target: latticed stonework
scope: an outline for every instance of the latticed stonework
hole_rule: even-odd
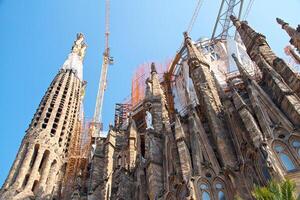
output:
[[[257,66],[262,77],[257,77],[248,73],[247,68],[237,56],[232,55],[239,71],[239,75],[227,80],[226,88],[222,87],[212,70],[212,64],[186,33],[184,39],[187,55],[187,64],[181,66],[188,68],[189,77],[197,99],[196,104],[190,97],[188,89],[183,87],[183,93],[188,103],[185,113],[170,112],[169,102],[165,96],[169,88],[163,88],[166,84],[166,78],[161,84],[154,66],[152,64],[150,77],[146,80],[145,98],[138,104],[132,106],[128,123],[121,127],[111,127],[107,137],[98,142],[94,158],[89,199],[132,199],[147,200],[166,199],[170,200],[181,199],[223,200],[238,197],[245,200],[255,199],[250,195],[255,185],[265,186],[270,179],[281,180],[287,178],[292,179],[297,185],[297,191],[300,192],[300,106],[299,90],[300,82],[299,76],[282,60],[273,53],[264,36],[253,30],[246,22],[242,22],[233,17],[231,18],[244,44],[252,64]],[[146,111],[151,112],[153,128],[146,128],[145,117]]]
[[[1,190],[0,197],[1,200],[16,199],[57,199],[60,195],[67,160],[70,146],[77,121],[79,116],[81,92],[83,82],[80,76],[80,72],[82,65],[78,66],[75,62],[71,63],[70,59],[81,62],[80,55],[73,50],[65,64],[53,80],[42,100],[30,124],[8,176]],[[84,45],[80,43],[78,44],[75,43],[73,49],[77,45]]]

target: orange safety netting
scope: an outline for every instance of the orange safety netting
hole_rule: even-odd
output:
[[[132,107],[133,107],[139,103],[144,99],[145,95],[146,83],[145,83],[147,78],[150,76],[151,66],[151,62],[146,63],[142,64],[136,69],[132,79],[131,96],[131,103]],[[171,62],[170,59],[163,63],[155,63],[155,66],[158,74],[161,80],[163,80],[163,75],[167,70]]]

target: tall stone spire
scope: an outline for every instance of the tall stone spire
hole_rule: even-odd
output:
[[[153,116],[153,126],[159,134],[162,130],[162,125],[168,130],[166,131],[170,131],[170,124],[169,119],[168,112],[166,108],[166,103],[167,105],[166,98],[164,92],[160,83],[159,75],[158,74],[154,63],[152,63],[151,66],[151,71],[150,78],[148,78],[146,82],[147,86],[145,94],[145,100],[146,102],[150,102],[152,111],[151,112]]]
[[[259,62],[263,59],[267,64],[280,75],[292,90],[299,94],[300,94],[300,80],[296,73],[294,73],[292,69],[280,58],[276,56],[268,44],[264,35],[256,32],[250,27],[246,21],[240,21],[235,17],[231,15],[231,19],[233,23],[241,37],[242,40],[246,47],[248,54],[253,61],[259,66]]]
[[[152,119],[152,124],[155,129],[147,129],[145,136],[145,143],[146,149],[145,154],[145,158],[147,162],[146,172],[148,180],[147,187],[148,185],[148,193],[150,200],[159,198],[162,193],[165,183],[163,165],[164,165],[163,160],[164,155],[163,150],[164,139],[168,134],[171,130],[168,112],[166,108],[166,101],[165,97],[164,92],[160,83],[159,77],[154,62],[151,65],[151,74],[147,81],[147,87],[144,102],[145,108],[151,113]]]
[[[50,85],[39,106],[34,116],[24,137],[18,153],[7,178],[1,190],[0,195],[0,200],[11,199],[24,199],[28,198],[41,199],[47,199],[51,196],[55,198],[59,198],[60,194],[54,191],[61,191],[61,182],[63,182],[65,164],[68,156],[70,143],[74,135],[76,123],[78,121],[79,115],[81,97],[80,93],[83,85],[82,77],[79,76],[75,69],[79,70],[74,62],[77,58],[81,65],[86,46],[82,47],[83,43],[83,36],[80,34],[76,41],[76,45],[82,45],[75,50],[75,46],[63,67],[55,77]]]
[[[277,23],[281,25],[282,26],[282,30],[283,28],[291,38],[290,43],[296,47],[300,54],[300,26],[299,24],[297,29],[292,28],[294,27],[288,26],[290,25],[281,19],[280,18],[276,18]]]
[[[199,100],[202,113],[207,120],[215,142],[218,147],[218,151],[224,165],[234,166],[236,161],[235,153],[230,142],[228,132],[224,123],[222,115],[223,115],[223,107],[219,96],[214,77],[211,73],[209,65],[202,53],[197,49],[191,40],[187,33],[184,33],[185,40],[185,44],[188,52],[188,61],[190,76],[193,82],[197,96]]]

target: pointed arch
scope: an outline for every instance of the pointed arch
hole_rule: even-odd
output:
[[[298,158],[300,161],[300,137],[296,136],[291,136],[289,140],[289,143],[291,147],[296,158]]]
[[[289,137],[290,133],[289,131],[284,128],[279,126],[280,127],[276,127],[273,131],[274,137],[279,139],[281,140],[285,140]]]
[[[213,180],[213,179],[216,175],[216,174],[212,168],[206,168],[206,170],[204,172],[205,177],[209,180]]]
[[[198,195],[199,199],[204,200],[209,200],[213,199],[212,196],[213,192],[212,194],[212,188],[210,182],[205,178],[200,178],[197,183],[197,185]]]
[[[296,169],[296,165],[292,155],[288,147],[285,143],[278,140],[275,140],[273,143],[273,149],[277,157],[277,158],[281,165],[284,170],[288,172],[293,171]]]
[[[226,187],[226,186],[225,182],[220,178],[218,177],[214,180],[213,185],[213,190],[215,191],[215,195],[217,200],[227,200],[229,199],[227,194],[228,194]]]

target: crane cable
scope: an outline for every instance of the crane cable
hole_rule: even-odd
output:
[[[247,7],[243,17],[243,20],[247,20],[245,19],[247,18],[252,7],[254,2],[254,0],[250,0]]]
[[[191,20],[190,21],[187,31],[187,33],[190,33],[194,25],[196,20],[199,13],[199,11],[203,3],[203,0],[198,0],[197,4],[195,9]]]
[[[194,11],[193,15],[189,23],[188,27],[186,31],[188,33],[190,33],[194,25],[196,20],[199,13],[199,11],[203,3],[203,0],[198,0],[197,4]],[[181,44],[179,49],[181,49],[175,54],[177,55],[173,58],[176,60],[176,58],[180,58],[181,56],[181,54],[185,44],[184,45],[184,40]],[[173,70],[171,66],[171,71]],[[175,65],[170,65],[173,66]],[[173,61],[174,63],[174,60]]]

